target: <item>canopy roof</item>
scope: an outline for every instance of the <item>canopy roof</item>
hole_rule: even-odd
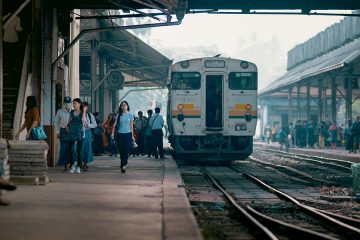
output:
[[[344,78],[359,78],[360,74],[359,62],[360,60],[360,38],[359,38],[347,44],[328,53],[308,61],[293,68],[288,71],[283,75],[259,92],[260,96],[281,94],[281,90],[287,90],[292,86],[304,84],[307,81],[311,81],[311,86],[316,87],[319,83],[314,79],[325,78],[329,79],[334,76],[339,81],[343,81]],[[339,88],[343,88],[343,84],[338,84]]]

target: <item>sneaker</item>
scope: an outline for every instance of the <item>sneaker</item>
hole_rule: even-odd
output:
[[[74,173],[76,169],[76,165],[74,164],[71,168],[69,172],[72,173]]]
[[[161,156],[160,159],[166,159],[166,157],[165,156]]]
[[[124,167],[121,167],[121,172],[124,173],[126,172],[126,166],[122,166]]]
[[[76,167],[76,173],[79,174],[81,173],[80,167]]]

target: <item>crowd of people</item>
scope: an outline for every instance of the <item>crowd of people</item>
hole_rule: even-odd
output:
[[[313,148],[317,147],[321,149],[327,148],[336,149],[338,146],[343,147],[350,153],[356,153],[357,149],[359,152],[360,138],[360,116],[356,116],[354,122],[351,119],[347,120],[346,125],[337,126],[336,122],[329,122],[321,121],[320,126],[316,126],[313,121],[302,121],[298,120],[294,127],[292,123],[288,125],[280,127],[267,125],[264,131],[263,139],[268,143],[270,142],[279,142],[281,151],[285,147],[287,151],[289,147],[308,148]]]
[[[108,154],[112,157],[116,157],[120,154],[121,165],[120,163],[121,172],[125,173],[128,162],[128,157],[132,155],[137,156],[147,154],[148,157],[165,158],[163,147],[163,135],[164,119],[160,112],[160,108],[156,106],[154,115],[152,109],[147,110],[147,117],[143,115],[142,111],[138,112],[136,118],[130,111],[130,107],[127,101],[121,101],[117,113],[110,113],[105,121],[101,121],[100,116],[98,112],[92,113],[88,111],[88,104],[77,97],[71,101],[71,97],[64,97],[63,108],[58,110],[55,119],[55,126],[60,143],[60,151],[58,164],[64,166],[63,172],[78,173],[89,170],[88,164],[93,161],[93,156]]]

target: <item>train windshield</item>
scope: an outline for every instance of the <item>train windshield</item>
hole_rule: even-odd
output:
[[[255,72],[231,72],[229,75],[229,88],[232,90],[257,90],[257,73]]]
[[[196,90],[200,89],[201,83],[201,74],[197,72],[174,72],[172,73],[171,82],[172,86],[171,84],[173,90]]]

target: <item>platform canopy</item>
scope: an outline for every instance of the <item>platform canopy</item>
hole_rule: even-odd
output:
[[[157,87],[165,87],[172,61],[162,54],[144,42],[136,36],[126,30],[116,30],[112,31],[108,31],[96,37],[97,43],[98,44],[97,48],[100,54],[104,55],[104,58],[109,60],[109,66],[104,74],[107,75],[105,80],[109,83],[112,82],[113,78],[123,78],[124,86]],[[91,47],[92,35],[88,34],[83,37],[80,41],[80,55],[83,60],[80,64],[89,64],[82,73],[82,81],[86,79],[90,80],[89,73],[90,75],[90,59],[92,51]],[[88,28],[92,28],[93,24],[99,24],[99,28],[108,28],[116,24],[107,19],[98,20],[90,19],[81,21],[81,29],[84,30]],[[104,77],[101,75],[99,80]]]
[[[259,96],[286,96],[290,88],[297,86],[305,86],[307,82],[311,84],[311,87],[318,87],[319,83],[319,79],[328,80],[327,82],[323,82],[323,87],[330,87],[330,80],[333,78],[337,79],[337,88],[340,95],[344,91],[345,83],[344,79],[349,78],[353,79],[358,82],[360,78],[360,38],[359,38],[343,46],[311,60],[310,60],[291,69],[277,79],[259,92]],[[358,84],[355,84],[352,91],[355,98],[359,93],[359,89]],[[317,92],[315,90],[313,95],[317,96]]]

